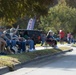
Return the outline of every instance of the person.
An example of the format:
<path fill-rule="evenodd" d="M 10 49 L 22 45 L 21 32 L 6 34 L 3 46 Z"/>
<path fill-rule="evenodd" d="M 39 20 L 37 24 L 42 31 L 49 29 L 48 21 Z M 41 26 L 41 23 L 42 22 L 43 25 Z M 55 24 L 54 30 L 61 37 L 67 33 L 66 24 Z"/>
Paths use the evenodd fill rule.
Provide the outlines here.
<path fill-rule="evenodd" d="M 6 55 L 9 51 L 9 53 L 13 53 L 10 49 L 9 47 L 10 43 L 9 39 L 8 38 L 5 34 L 5 33 L 2 32 L 6 29 L 3 27 L 1 27 L 0 30 L 0 49 L 2 53 L 6 53 Z M 5 52 L 5 47 L 7 50 L 7 52 Z"/>
<path fill-rule="evenodd" d="M 71 42 L 71 33 L 69 31 L 67 34 L 67 41 L 69 45 Z"/>
<path fill-rule="evenodd" d="M 25 37 L 26 43 L 27 44 L 29 45 L 29 51 L 34 51 L 35 50 L 35 46 L 34 37 L 32 36 L 33 37 L 29 37 L 27 32 L 25 32 L 23 33 L 24 37 L 23 35 L 24 39 Z"/>
<path fill-rule="evenodd" d="M 26 41 L 23 39 L 24 38 L 19 35 L 18 37 L 17 33 L 19 28 L 19 24 L 15 30 L 15 28 L 11 28 L 10 30 L 11 42 L 11 48 L 15 53 L 19 53 L 26 52 Z M 18 48 L 17 46 L 18 44 Z"/>
<path fill-rule="evenodd" d="M 42 47 L 45 42 L 46 40 L 46 35 L 43 31 L 41 34 L 41 45 Z"/>
<path fill-rule="evenodd" d="M 10 48 L 11 46 L 12 51 L 14 51 L 14 53 L 17 53 L 18 50 L 16 46 L 17 44 L 18 39 L 19 40 L 17 35 L 16 34 L 19 28 L 19 24 L 16 29 L 13 27 L 10 29 L 10 34 L 9 32 L 11 39 L 10 43 L 11 42 Z"/>
<path fill-rule="evenodd" d="M 53 36 L 53 32 L 51 30 L 49 33 L 48 31 L 46 42 L 50 43 L 50 45 L 51 43 L 53 47 L 57 49 L 58 49 L 57 45 L 57 41 L 55 40 Z"/>
<path fill-rule="evenodd" d="M 14 48 L 17 44 L 19 48 L 19 52 L 26 52 L 26 45 L 27 43 L 30 47 L 29 46 L 29 51 L 32 51 L 33 50 L 33 46 L 34 44 L 33 40 L 29 39 L 29 40 L 26 39 L 22 36 L 24 35 L 22 31 L 18 37 L 16 34 L 18 30 L 19 26 L 17 26 L 16 30 L 15 28 L 11 28 L 10 30 L 11 40 L 12 38 L 11 43 L 14 50 L 16 49 Z"/>
<path fill-rule="evenodd" d="M 3 32 L 3 28 L 1 26 L 0 28 L 0 53 L 3 53 L 4 51 L 5 45 L 6 47 L 6 42 L 3 38 L 4 36 Z"/>
<path fill-rule="evenodd" d="M 59 30 L 59 36 L 61 45 L 62 44 L 64 44 L 65 32 L 63 30 Z"/>
<path fill-rule="evenodd" d="M 71 43 L 75 44 L 75 42 L 73 34 L 71 32 L 70 40 L 71 38 Z"/>
<path fill-rule="evenodd" d="M 58 33 L 54 33 L 53 37 L 57 40 L 55 41 L 58 41 L 59 43 L 60 39 L 58 35 Z"/>

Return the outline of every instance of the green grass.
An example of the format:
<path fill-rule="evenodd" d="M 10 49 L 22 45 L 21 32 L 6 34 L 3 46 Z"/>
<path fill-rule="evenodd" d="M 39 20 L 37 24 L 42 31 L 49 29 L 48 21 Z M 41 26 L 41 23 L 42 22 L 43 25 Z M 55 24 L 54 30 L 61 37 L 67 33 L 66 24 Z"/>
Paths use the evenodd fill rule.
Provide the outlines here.
<path fill-rule="evenodd" d="M 34 46 L 38 47 L 42 45 L 41 44 L 37 44 Z"/>
<path fill-rule="evenodd" d="M 72 47 L 76 47 L 76 44 L 72 44 Z"/>
<path fill-rule="evenodd" d="M 0 56 L 0 67 L 6 66 L 10 66 L 10 67 L 14 65 L 15 64 L 22 63 L 28 61 L 37 57 L 45 55 L 50 54 L 50 55 L 58 52 L 61 51 L 71 49 L 68 47 L 60 47 L 59 50 L 53 49 L 51 49 L 39 50 L 31 52 L 29 52 L 18 54 L 7 55 L 3 56 L 5 55 Z"/>

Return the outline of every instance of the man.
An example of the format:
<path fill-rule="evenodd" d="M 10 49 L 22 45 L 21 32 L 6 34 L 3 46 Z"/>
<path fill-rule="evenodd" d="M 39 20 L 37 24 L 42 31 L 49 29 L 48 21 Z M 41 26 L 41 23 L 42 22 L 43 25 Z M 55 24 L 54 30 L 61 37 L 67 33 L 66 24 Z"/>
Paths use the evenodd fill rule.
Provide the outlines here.
<path fill-rule="evenodd" d="M 62 45 L 64 40 L 65 34 L 66 33 L 62 30 L 59 30 L 59 32 L 60 42 Z"/>

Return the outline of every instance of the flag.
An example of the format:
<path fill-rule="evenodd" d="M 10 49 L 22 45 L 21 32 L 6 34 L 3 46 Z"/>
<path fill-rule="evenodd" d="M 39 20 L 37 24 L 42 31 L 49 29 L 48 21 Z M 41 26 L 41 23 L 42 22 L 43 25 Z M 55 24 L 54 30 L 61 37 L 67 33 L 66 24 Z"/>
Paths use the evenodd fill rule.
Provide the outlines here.
<path fill-rule="evenodd" d="M 33 30 L 34 28 L 35 20 L 37 19 L 33 18 L 35 19 L 31 18 L 28 23 L 27 28 L 27 30 Z"/>

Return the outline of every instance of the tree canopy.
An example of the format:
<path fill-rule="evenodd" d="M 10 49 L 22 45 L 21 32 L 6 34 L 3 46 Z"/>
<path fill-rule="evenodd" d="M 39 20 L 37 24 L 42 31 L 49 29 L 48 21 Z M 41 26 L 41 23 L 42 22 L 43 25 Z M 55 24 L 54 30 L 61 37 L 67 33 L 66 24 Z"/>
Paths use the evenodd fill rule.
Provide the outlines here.
<path fill-rule="evenodd" d="M 68 6 L 70 6 L 74 8 L 76 8 L 76 0 L 65 0 Z"/>
<path fill-rule="evenodd" d="M 4 0 L 0 0 L 0 24 L 5 25 L 12 25 L 13 23 L 17 23 L 21 24 L 22 27 L 26 25 L 25 22 L 29 21 L 28 20 L 27 15 L 28 17 L 32 17 L 36 16 L 36 17 L 41 19 L 39 20 L 37 20 L 38 24 L 37 26 L 36 24 L 36 28 L 37 28 L 47 31 L 51 28 L 52 29 L 56 31 L 62 28 L 64 29 L 67 28 L 66 30 L 69 31 L 75 31 L 76 17 L 76 0 Z M 59 1 L 59 3 L 60 4 L 56 5 L 58 2 Z M 41 22 L 40 25 L 39 24 L 39 22 Z M 48 9 L 50 8 L 50 10 Z M 57 6 L 54 6 L 55 5 Z M 53 6 L 55 7 L 52 7 Z M 49 10 L 49 13 L 48 11 Z"/>
<path fill-rule="evenodd" d="M 41 17 L 41 19 L 40 28 L 46 31 L 50 30 L 51 29 L 56 32 L 61 29 L 65 30 L 67 32 L 68 31 L 73 32 L 75 30 L 76 22 L 76 9 L 74 8 L 69 7 L 65 4 L 58 4 L 58 5 L 52 8 L 50 8 L 50 9 L 47 16 L 43 17 Z"/>
<path fill-rule="evenodd" d="M 9 22 L 11 21 L 12 22 L 18 21 L 18 19 L 23 18 L 27 15 L 28 16 L 30 17 L 37 16 L 37 17 L 41 15 L 46 15 L 48 11 L 49 6 L 54 5 L 54 2 L 55 4 L 57 0 L 0 0 L 0 18 L 3 19 L 4 19 Z"/>

